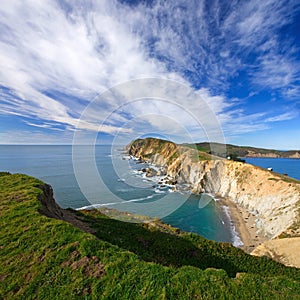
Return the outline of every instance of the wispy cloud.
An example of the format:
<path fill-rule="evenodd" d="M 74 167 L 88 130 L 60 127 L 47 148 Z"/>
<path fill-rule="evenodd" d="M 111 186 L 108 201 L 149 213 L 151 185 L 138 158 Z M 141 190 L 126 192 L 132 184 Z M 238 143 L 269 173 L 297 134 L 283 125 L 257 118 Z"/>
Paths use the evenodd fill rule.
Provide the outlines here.
<path fill-rule="evenodd" d="M 14 3 L 8 2 L 1 5 L 2 40 L 0 46 L 0 69 L 6 71 L 1 74 L 1 84 L 14 92 L 9 94 L 2 90 L 3 105 L 0 110 L 3 113 L 19 114 L 76 126 L 77 120 L 84 106 L 74 111 L 75 103 L 67 103 L 64 98 L 56 99 L 45 95 L 44 91 L 55 89 L 70 96 L 77 96 L 89 102 L 101 91 L 121 81 L 128 80 L 137 76 L 159 74 L 160 67 L 145 58 L 138 39 L 111 14 L 116 10 L 117 3 L 103 2 L 95 13 L 78 5 L 74 11 L 66 11 L 53 1 L 46 1 L 42 3 L 35 1 L 28 3 L 20 1 L 14 1 Z M 112 127 L 102 129 L 112 132 Z M 91 130 L 92 125 L 86 127 Z M 97 117 L 101 120 L 101 114 Z"/>
<path fill-rule="evenodd" d="M 275 89 L 281 89 L 286 95 L 286 89 L 290 90 L 300 78 L 300 63 L 296 61 L 292 56 L 287 54 L 286 56 L 279 54 L 273 53 L 269 53 L 260 57 L 260 67 L 257 71 L 253 72 L 253 81 L 256 85 L 264 87 L 269 87 Z M 299 88 L 293 87 L 293 95 L 297 89 L 299 93 Z M 292 93 L 289 94 L 292 96 Z"/>
<path fill-rule="evenodd" d="M 206 85 L 213 89 L 228 89 L 228 79 L 238 76 L 240 71 L 249 70 L 252 81 L 273 88 L 282 88 L 283 84 L 279 83 L 278 75 L 285 77 L 284 86 L 292 84 L 299 75 L 300 66 L 294 63 L 295 51 L 283 51 L 284 47 L 288 49 L 293 42 L 293 38 L 285 39 L 283 43 L 279 34 L 279 29 L 293 21 L 293 17 L 299 12 L 300 5 L 293 1 L 256 0 L 252 1 L 216 1 L 208 3 L 204 1 L 198 1 L 154 2 L 153 6 L 145 8 L 142 4 L 126 15 L 134 28 L 146 41 L 150 55 L 164 62 L 169 68 L 182 74 L 197 85 L 204 86 Z M 269 54 L 276 57 L 271 67 L 271 62 L 268 58 Z M 258 74 L 262 79 L 268 77 L 269 81 L 256 79 Z M 275 65 L 282 71 L 275 72 Z"/>
<path fill-rule="evenodd" d="M 266 123 L 271 122 L 278 122 L 285 121 L 293 119 L 299 115 L 296 111 L 291 111 L 293 112 L 288 112 L 271 117 L 267 118 L 265 121 Z"/>
<path fill-rule="evenodd" d="M 202 1 L 154 1 L 149 4 L 127 5 L 123 2 L 113 1 L 77 1 L 71 4 L 64 1 L 25 1 L 18 0 L 1 2 L 0 13 L 0 104 L 0 114 L 24 116 L 39 120 L 38 122 L 26 122 L 26 124 L 40 129 L 65 130 L 70 132 L 79 125 L 81 130 L 101 131 L 111 134 L 118 132 L 121 126 L 134 117 L 143 114 L 147 105 L 147 112 L 163 115 L 172 113 L 173 118 L 180 120 L 197 135 L 189 118 L 183 118 L 180 109 L 174 109 L 160 103 L 152 107 L 146 101 L 130 110 L 116 113 L 106 122 L 107 115 L 116 110 L 129 100 L 115 95 L 101 100 L 96 110 L 90 114 L 89 119 L 78 123 L 81 114 L 87 105 L 108 88 L 125 81 L 143 77 L 160 77 L 173 79 L 190 86 L 192 92 L 196 92 L 217 116 L 225 131 L 235 133 L 248 132 L 266 128 L 268 122 L 274 122 L 272 111 L 261 114 L 249 113 L 241 104 L 227 96 L 233 78 L 238 80 L 241 73 L 246 73 L 243 80 L 253 89 L 266 87 L 291 97 L 299 94 L 299 76 L 300 66 L 292 39 L 286 39 L 284 48 L 278 31 L 282 26 L 290 24 L 300 7 L 295 1 L 254 0 L 250 2 L 236 1 Z M 199 118 L 204 118 L 199 111 L 199 104 L 183 97 L 177 101 Z M 168 131 L 171 125 L 161 119 L 145 118 L 146 124 Z M 174 97 L 175 90 L 166 91 L 165 98 Z M 122 129 L 124 133 L 134 129 L 128 126 Z M 289 117 L 283 113 L 276 121 Z"/>
<path fill-rule="evenodd" d="M 53 130 L 62 131 L 64 131 L 64 129 L 58 128 L 53 126 L 53 124 L 46 123 L 38 124 L 27 121 L 24 121 L 24 123 L 30 126 L 41 128 L 45 128 Z"/>

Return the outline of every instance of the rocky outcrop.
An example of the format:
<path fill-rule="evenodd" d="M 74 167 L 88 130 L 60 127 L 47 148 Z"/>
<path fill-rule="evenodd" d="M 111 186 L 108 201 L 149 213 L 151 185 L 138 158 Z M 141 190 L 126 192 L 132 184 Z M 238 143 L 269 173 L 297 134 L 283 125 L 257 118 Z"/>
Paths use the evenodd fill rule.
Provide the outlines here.
<path fill-rule="evenodd" d="M 47 184 L 44 184 L 37 187 L 43 191 L 39 196 L 39 200 L 41 204 L 39 211 L 42 214 L 48 217 L 58 219 L 69 223 L 85 232 L 94 234 L 96 232 L 91 228 L 77 216 L 75 211 L 67 209 L 62 209 L 56 202 L 53 196 L 53 190 L 51 186 Z"/>
<path fill-rule="evenodd" d="M 298 152 L 296 152 L 294 153 L 290 155 L 289 154 L 289 158 L 294 158 L 299 159 L 300 157 L 300 153 Z"/>
<path fill-rule="evenodd" d="M 300 257 L 297 249 L 300 249 L 300 237 L 295 237 L 293 238 L 277 239 L 268 241 L 259 246 L 251 252 L 251 255 L 258 256 L 267 256 L 287 266 L 291 266 L 295 267 L 300 268 Z"/>
<path fill-rule="evenodd" d="M 290 151 L 282 152 L 284 151 L 278 152 L 272 152 L 262 153 L 249 150 L 245 157 L 270 158 L 292 158 L 299 159 L 300 157 L 300 153 L 297 151 Z"/>
<path fill-rule="evenodd" d="M 195 193 L 210 193 L 216 196 L 225 197 L 245 208 L 256 216 L 256 226 L 259 233 L 269 238 L 274 238 L 284 234 L 291 236 L 296 236 L 300 235 L 300 231 L 299 227 L 300 221 L 299 213 L 300 209 L 300 182 L 291 178 L 251 165 L 239 162 L 218 159 L 211 157 L 203 160 L 203 155 L 197 151 L 184 146 L 180 146 L 170 142 L 156 139 L 136 140 L 127 146 L 128 154 L 138 157 L 143 160 L 165 167 L 167 175 L 171 177 L 177 182 L 177 186 L 184 185 Z"/>
<path fill-rule="evenodd" d="M 251 151 L 250 150 L 246 156 L 244 157 L 250 157 L 267 158 L 280 158 L 281 156 L 280 154 L 276 153 L 271 153 L 273 152 L 267 153 L 259 153 Z"/>
<path fill-rule="evenodd" d="M 39 196 L 39 200 L 41 204 L 41 208 L 39 209 L 40 213 L 41 213 L 49 217 L 57 219 L 63 219 L 64 213 L 64 209 L 63 209 L 57 205 L 53 196 L 53 190 L 51 186 L 47 184 L 44 184 L 37 187 L 42 190 L 42 192 Z"/>
<path fill-rule="evenodd" d="M 245 155 L 245 157 L 262 158 L 290 158 L 299 159 L 300 157 L 300 153 L 295 151 L 291 152 L 284 152 L 276 153 L 272 152 L 266 153 L 262 153 L 250 151 L 247 152 L 249 153 Z"/>

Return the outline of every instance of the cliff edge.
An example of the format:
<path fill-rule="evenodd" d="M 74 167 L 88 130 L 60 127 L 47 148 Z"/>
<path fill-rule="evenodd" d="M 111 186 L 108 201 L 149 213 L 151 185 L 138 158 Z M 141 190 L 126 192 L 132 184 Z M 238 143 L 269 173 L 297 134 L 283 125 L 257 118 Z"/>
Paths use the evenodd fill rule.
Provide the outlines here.
<path fill-rule="evenodd" d="M 158 221 L 139 223 L 122 222 L 108 217 L 97 210 L 81 211 L 60 208 L 54 201 L 52 187 L 36 179 L 22 174 L 10 174 L 6 172 L 0 172 L 0 299 L 109 299 L 200 299 L 204 296 L 208 299 L 297 299 L 300 292 L 299 278 L 300 270 L 292 267 L 286 267 L 265 257 L 257 257 L 249 255 L 227 243 L 219 243 L 205 239 L 196 234 L 186 233 Z"/>

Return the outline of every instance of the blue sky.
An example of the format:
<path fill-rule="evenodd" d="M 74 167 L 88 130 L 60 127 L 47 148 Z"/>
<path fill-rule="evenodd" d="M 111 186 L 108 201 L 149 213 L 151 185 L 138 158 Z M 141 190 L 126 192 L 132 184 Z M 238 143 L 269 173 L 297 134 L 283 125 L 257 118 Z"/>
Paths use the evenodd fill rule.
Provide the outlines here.
<path fill-rule="evenodd" d="M 213 140 L 206 133 L 211 127 L 205 106 L 214 114 L 227 143 L 282 149 L 300 149 L 300 3 L 296 0 L 282 0 L 220 1 L 216 0 L 174 1 L 82 1 L 37 1 L 3 0 L 0 6 L 0 144 L 70 144 L 76 131 L 84 132 L 87 138 L 97 136 L 101 141 L 112 142 L 118 134 L 134 138 L 152 133 L 181 142 L 188 142 L 187 136 L 194 141 Z M 130 81 L 147 77 L 166 79 L 188 87 L 197 97 L 186 97 L 174 88 L 160 87 L 163 92 L 158 96 L 161 100 L 149 98 L 149 93 L 145 92 L 145 99 L 137 101 L 128 94 L 107 93 L 111 88 Z M 82 119 L 82 114 L 92 102 L 91 114 Z M 194 116 L 202 126 L 198 127 L 190 120 Z M 136 90 L 142 86 L 137 83 Z"/>

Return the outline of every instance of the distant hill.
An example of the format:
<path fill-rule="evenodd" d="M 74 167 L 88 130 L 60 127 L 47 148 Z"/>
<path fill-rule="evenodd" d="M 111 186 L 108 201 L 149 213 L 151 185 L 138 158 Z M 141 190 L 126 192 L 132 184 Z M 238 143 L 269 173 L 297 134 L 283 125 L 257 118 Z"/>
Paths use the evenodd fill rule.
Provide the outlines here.
<path fill-rule="evenodd" d="M 269 158 L 267 157 L 274 158 L 300 158 L 300 150 L 281 151 L 279 150 L 259 148 L 247 146 L 239 146 L 230 144 L 226 144 L 202 142 L 203 143 L 197 143 L 195 144 L 198 150 L 210 154 L 222 157 L 228 157 L 226 156 L 237 157 L 264 157 Z M 194 145 L 188 144 L 183 145 L 193 146 Z M 226 149 L 226 153 L 224 153 L 224 149 Z"/>

